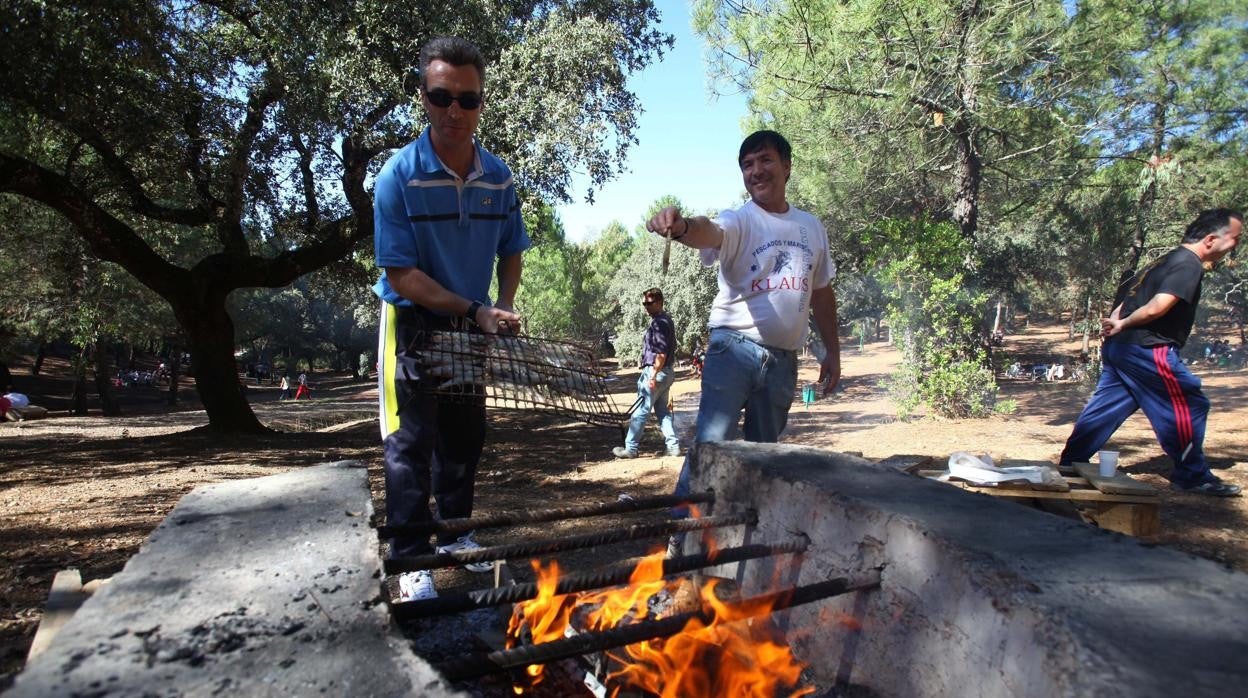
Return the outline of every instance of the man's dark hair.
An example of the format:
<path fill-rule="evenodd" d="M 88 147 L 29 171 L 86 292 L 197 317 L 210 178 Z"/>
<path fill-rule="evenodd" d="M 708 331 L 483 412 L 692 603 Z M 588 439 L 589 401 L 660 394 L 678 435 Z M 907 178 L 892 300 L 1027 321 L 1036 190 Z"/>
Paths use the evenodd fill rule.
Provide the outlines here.
<path fill-rule="evenodd" d="M 742 161 L 746 156 L 770 146 L 775 148 L 783 161 L 791 162 L 792 147 L 785 137 L 775 131 L 767 130 L 760 130 L 749 135 L 742 143 L 739 150 L 738 163 Z"/>
<path fill-rule="evenodd" d="M 1209 235 L 1223 236 L 1229 228 L 1232 219 L 1239 220 L 1242 225 L 1243 215 L 1239 210 L 1224 208 L 1218 208 L 1201 212 L 1194 221 L 1187 226 L 1182 241 L 1184 243 L 1192 243 L 1200 241 Z"/>
<path fill-rule="evenodd" d="M 653 287 L 643 292 L 643 298 L 661 302 L 664 300 L 663 292 L 657 287 Z"/>
<path fill-rule="evenodd" d="M 457 37 L 442 36 L 433 38 L 421 48 L 419 66 L 422 90 L 426 87 L 425 77 L 429 64 L 435 60 L 441 60 L 453 66 L 460 66 L 471 65 L 477 69 L 482 86 L 484 87 L 486 76 L 486 67 L 484 59 L 477 47 L 468 40 Z"/>

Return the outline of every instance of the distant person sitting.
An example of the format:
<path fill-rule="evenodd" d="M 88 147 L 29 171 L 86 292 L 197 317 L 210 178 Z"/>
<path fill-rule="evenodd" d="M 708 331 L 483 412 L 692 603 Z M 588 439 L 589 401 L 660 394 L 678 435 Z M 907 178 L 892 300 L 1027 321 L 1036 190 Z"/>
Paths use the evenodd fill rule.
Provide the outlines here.
<path fill-rule="evenodd" d="M 30 403 L 29 399 L 25 394 L 14 392 L 7 392 L 0 396 L 0 419 L 6 419 L 10 421 L 20 421 L 23 417 L 21 410 L 29 407 Z"/>

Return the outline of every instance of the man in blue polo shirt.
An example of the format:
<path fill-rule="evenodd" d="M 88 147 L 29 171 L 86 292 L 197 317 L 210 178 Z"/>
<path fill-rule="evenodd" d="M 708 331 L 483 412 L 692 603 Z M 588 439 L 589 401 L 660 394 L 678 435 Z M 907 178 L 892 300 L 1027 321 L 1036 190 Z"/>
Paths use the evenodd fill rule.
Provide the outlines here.
<path fill-rule="evenodd" d="M 421 370 L 407 353 L 420 347 L 424 329 L 477 329 L 490 333 L 518 325 L 520 318 L 512 309 L 522 270 L 521 254 L 529 245 L 511 173 L 506 164 L 477 144 L 474 137 L 484 99 L 485 63 L 478 49 L 467 40 L 439 36 L 423 47 L 420 57 L 422 103 L 430 123 L 417 140 L 398 151 L 382 168 L 375 186 L 375 248 L 377 264 L 385 270 L 373 289 L 382 300 L 379 336 L 379 407 L 384 456 L 387 522 L 390 526 L 430 522 L 429 497 L 434 499 L 439 520 L 471 516 L 475 474 L 485 438 L 485 408 L 480 393 L 470 389 L 452 399 L 421 392 Z M 399 597 L 402 602 L 437 596 L 429 571 L 400 574 Z M 434 552 L 428 536 L 397 536 L 390 541 L 391 557 L 406 557 Z M 438 539 L 438 553 L 479 549 L 470 533 L 457 539 Z M 499 283 L 499 299 L 491 304 L 488 294 L 495 269 Z M 467 565 L 473 571 L 486 571 L 489 566 Z"/>

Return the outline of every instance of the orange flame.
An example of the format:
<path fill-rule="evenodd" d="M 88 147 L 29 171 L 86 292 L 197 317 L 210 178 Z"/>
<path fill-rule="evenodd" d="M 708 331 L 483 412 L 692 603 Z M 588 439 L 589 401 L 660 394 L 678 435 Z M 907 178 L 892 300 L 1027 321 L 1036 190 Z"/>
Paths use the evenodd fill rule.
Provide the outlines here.
<path fill-rule="evenodd" d="M 516 646 L 524 630 L 528 630 L 533 644 L 539 644 L 563 638 L 576 605 L 577 594 L 555 595 L 559 577 L 559 569 L 557 561 L 551 561 L 549 567 L 544 567 L 535 559 L 531 563 L 537 578 L 536 582 L 538 594 L 535 598 L 515 606 L 509 623 L 505 647 L 510 649 Z M 530 679 L 528 687 L 537 686 L 543 679 L 543 666 L 530 664 L 525 670 Z M 512 686 L 517 695 L 524 693 L 526 687 Z"/>
<path fill-rule="evenodd" d="M 608 676 L 615 697 L 626 686 L 666 698 L 694 696 L 773 697 L 790 688 L 793 697 L 813 694 L 814 687 L 797 687 L 804 665 L 798 662 L 771 623 L 751 617 L 766 618 L 775 603 L 771 598 L 729 607 L 716 596 L 717 580 L 711 579 L 699 591 L 702 607 L 711 611 L 709 625 L 695 616 L 677 636 L 645 641 L 623 648 L 627 656 L 611 654 L 624 667 Z M 657 552 L 642 559 L 632 573 L 627 587 L 580 595 L 554 596 L 559 574 L 556 563 L 545 569 L 535 561 L 539 592 L 537 598 L 517 605 L 508 630 L 508 647 L 513 647 L 524 628 L 529 628 L 534 644 L 562 638 L 576 609 L 584 609 L 588 628 L 599 631 L 647 618 L 649 599 L 664 589 L 674 594 L 679 583 L 666 583 L 662 577 L 663 552 Z M 541 681 L 541 667 L 527 667 L 532 687 Z M 527 689 L 516 686 L 517 695 Z"/>

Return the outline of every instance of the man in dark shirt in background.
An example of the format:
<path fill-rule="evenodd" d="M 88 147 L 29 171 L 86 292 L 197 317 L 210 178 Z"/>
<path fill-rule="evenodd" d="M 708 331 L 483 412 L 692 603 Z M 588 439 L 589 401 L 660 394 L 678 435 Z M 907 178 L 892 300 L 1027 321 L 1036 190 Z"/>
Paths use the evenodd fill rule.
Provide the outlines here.
<path fill-rule="evenodd" d="M 644 337 L 641 364 L 642 369 L 637 383 L 639 402 L 631 419 L 624 446 L 613 448 L 613 454 L 620 458 L 636 458 L 644 427 L 651 410 L 655 413 L 666 443 L 666 455 L 671 456 L 680 456 L 680 450 L 674 427 L 674 421 L 668 406 L 668 393 L 674 380 L 674 372 L 672 368 L 676 346 L 676 338 L 673 320 L 664 311 L 664 298 L 661 290 L 654 286 L 643 293 L 643 306 L 652 319 Z"/>
<path fill-rule="evenodd" d="M 1210 402 L 1201 391 L 1201 381 L 1180 361 L 1179 352 L 1190 334 L 1200 298 L 1203 273 L 1236 248 L 1242 228 L 1242 213 L 1228 209 L 1205 210 L 1187 228 L 1180 245 L 1135 275 L 1119 289 L 1111 316 L 1103 320 L 1103 372 L 1093 395 L 1079 417 L 1060 457 L 1060 463 L 1087 462 L 1137 408 L 1144 410 L 1164 451 L 1176 464 L 1170 478 L 1176 490 L 1219 496 L 1235 496 L 1241 491 L 1240 486 L 1224 483 L 1210 472 L 1202 448 Z"/>

